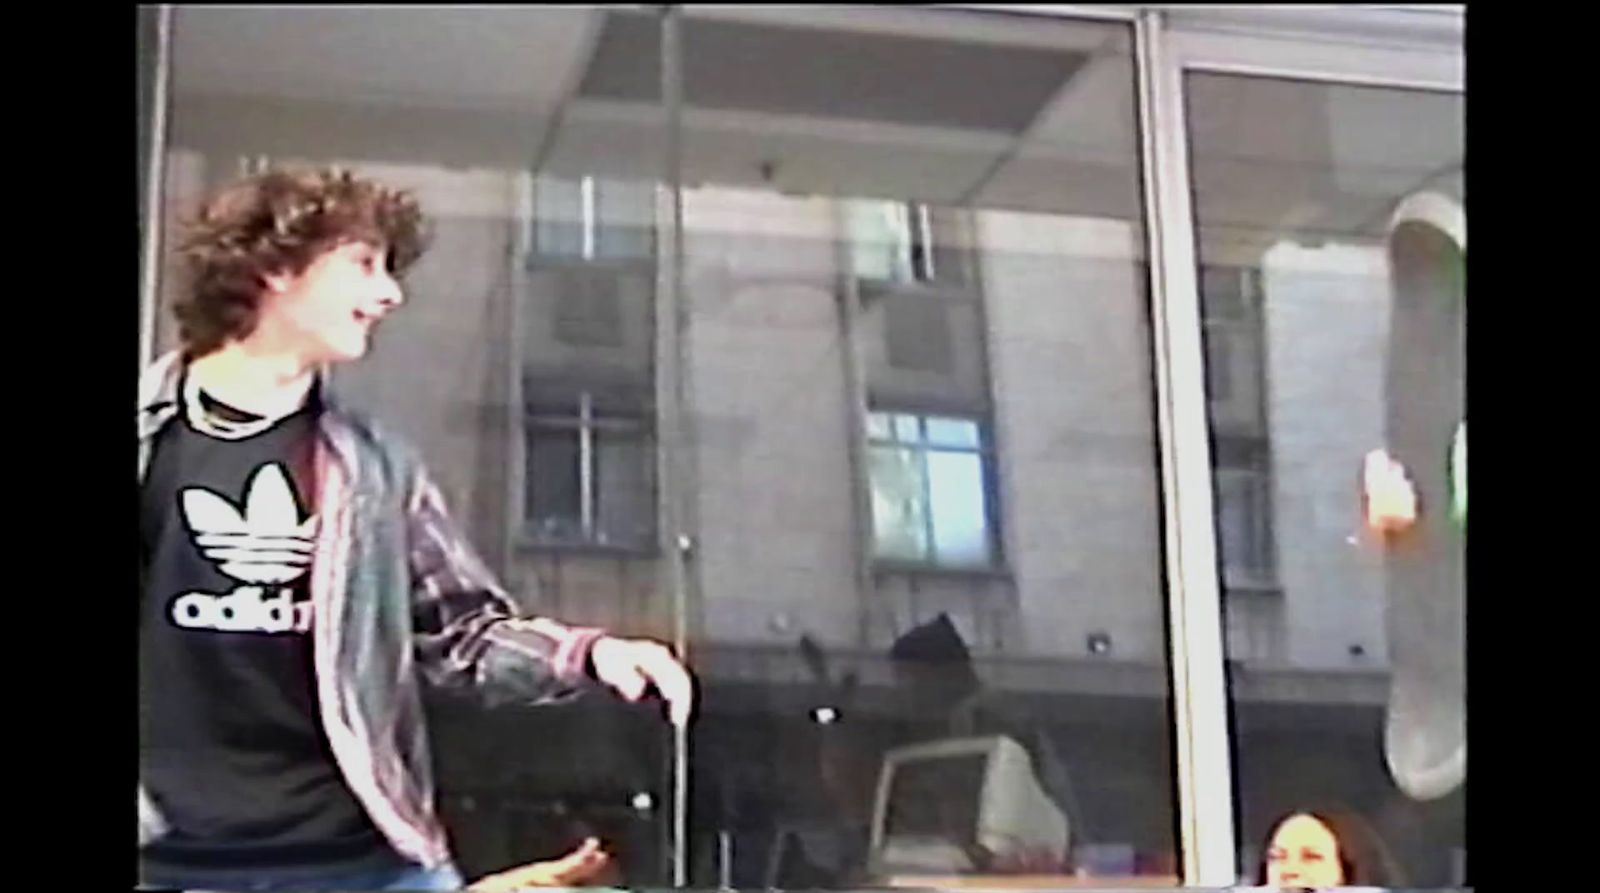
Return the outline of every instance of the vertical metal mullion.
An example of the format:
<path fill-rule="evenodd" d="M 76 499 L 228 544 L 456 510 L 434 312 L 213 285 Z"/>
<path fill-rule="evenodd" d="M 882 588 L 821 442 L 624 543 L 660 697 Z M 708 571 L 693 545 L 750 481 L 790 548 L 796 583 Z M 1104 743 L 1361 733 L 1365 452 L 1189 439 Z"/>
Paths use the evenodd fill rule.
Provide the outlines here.
<path fill-rule="evenodd" d="M 688 318 L 683 280 L 684 254 L 682 194 L 682 107 L 684 98 L 682 64 L 682 7 L 668 4 L 661 9 L 661 80 L 665 133 L 664 172 L 656 203 L 666 239 L 659 240 L 656 312 L 656 400 L 659 431 L 658 488 L 666 585 L 672 597 L 673 645 L 680 658 L 688 662 L 691 600 L 691 566 L 695 522 L 692 501 L 698 497 L 691 446 L 685 409 Z M 673 885 L 679 889 L 688 885 L 689 731 L 687 727 L 672 730 L 672 814 L 669 834 Z"/>
<path fill-rule="evenodd" d="M 1151 263 L 1151 291 L 1168 587 L 1180 826 L 1184 883 L 1222 888 L 1237 883 L 1232 776 L 1213 497 L 1196 259 L 1180 63 L 1168 54 L 1162 13 L 1146 9 L 1135 23 L 1141 149 Z"/>
<path fill-rule="evenodd" d="M 595 542 L 595 478 L 594 463 L 595 459 L 593 402 L 591 392 L 585 391 L 579 395 L 579 460 L 580 518 L 585 541 Z"/>
<path fill-rule="evenodd" d="M 150 105 L 151 124 L 146 169 L 140 173 L 145 179 L 144 231 L 141 249 L 144 260 L 140 285 L 139 371 L 141 375 L 154 359 L 155 325 L 162 252 L 162 233 L 165 223 L 163 214 L 168 118 L 170 105 L 172 5 L 162 4 L 156 7 L 156 47 L 155 70 L 151 88 Z"/>
<path fill-rule="evenodd" d="M 917 282 L 918 272 L 914 250 L 913 215 L 912 204 L 908 202 L 897 202 L 893 204 L 895 212 L 893 216 L 895 243 L 895 269 L 893 273 L 894 281 L 909 283 Z"/>
<path fill-rule="evenodd" d="M 927 416 L 920 415 L 914 416 L 917 420 L 917 440 L 912 446 L 918 462 L 923 501 L 924 515 L 923 521 L 924 533 L 927 538 L 927 559 L 930 563 L 938 564 L 938 557 L 936 537 L 934 532 L 930 459 L 932 448 L 927 431 Z"/>
<path fill-rule="evenodd" d="M 930 213 L 927 205 L 920 203 L 916 205 L 918 217 L 917 224 L 920 234 L 922 248 L 923 280 L 929 282 L 933 282 L 935 278 L 934 253 Z"/>
<path fill-rule="evenodd" d="M 581 257 L 585 260 L 592 260 L 596 255 L 598 220 L 595 181 L 593 175 L 585 174 L 580 181 L 580 219 Z"/>
<path fill-rule="evenodd" d="M 523 305 L 528 290 L 529 276 L 525 260 L 533 252 L 537 219 L 534 175 L 531 170 L 517 173 L 512 179 L 512 253 L 510 274 L 511 284 L 508 313 L 510 345 L 505 371 L 507 376 L 506 441 L 507 481 L 515 483 L 506 495 L 503 516 L 506 527 L 502 556 L 502 572 L 508 581 L 520 588 L 521 572 L 515 559 L 516 543 L 524 536 L 529 507 L 527 503 L 527 458 L 528 416 L 522 371 L 526 348 L 524 326 L 526 309 Z"/>
<path fill-rule="evenodd" d="M 834 257 L 838 272 L 837 307 L 844 396 L 843 404 L 844 426 L 849 444 L 847 455 L 851 476 L 854 577 L 856 585 L 857 646 L 865 650 L 869 644 L 872 616 L 869 607 L 877 603 L 871 596 L 875 588 L 874 567 L 876 529 L 871 500 L 871 453 L 873 444 L 867 429 L 871 408 L 857 342 L 861 316 L 861 292 L 857 261 L 858 243 L 854 224 L 856 209 L 848 199 L 836 203 L 834 216 L 840 235 L 834 242 Z"/>

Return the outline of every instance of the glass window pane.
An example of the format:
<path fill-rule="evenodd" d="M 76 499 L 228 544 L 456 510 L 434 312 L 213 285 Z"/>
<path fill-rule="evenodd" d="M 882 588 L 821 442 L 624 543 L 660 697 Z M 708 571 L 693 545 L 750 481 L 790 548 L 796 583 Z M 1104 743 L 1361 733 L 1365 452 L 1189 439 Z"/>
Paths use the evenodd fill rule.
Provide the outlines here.
<path fill-rule="evenodd" d="M 646 432 L 614 444 L 600 432 L 587 471 L 594 488 L 586 501 L 576 423 L 586 394 L 602 416 L 608 391 L 654 393 L 655 194 L 667 165 L 660 91 L 620 103 L 602 99 L 619 65 L 594 59 L 595 41 L 618 11 L 603 7 L 173 6 L 171 93 L 161 243 L 174 246 L 201 198 L 249 172 L 268 167 L 337 166 L 415 195 L 433 236 L 427 250 L 403 278 L 406 301 L 374 332 L 364 358 L 334 367 L 329 384 L 345 404 L 374 415 L 419 451 L 467 542 L 522 611 L 574 624 L 671 638 L 673 600 L 653 548 L 655 448 Z M 641 889 L 672 886 L 672 730 L 655 715 L 603 695 L 543 706 L 517 701 L 486 710 L 472 698 L 467 706 L 424 685 L 435 780 L 407 787 L 433 791 L 451 854 L 469 885 L 489 873 L 558 855 L 590 833 L 605 838 L 614 866 L 589 882 Z M 163 259 L 157 350 L 178 346 L 171 307 L 186 282 L 171 256 Z M 629 50 L 619 72 L 658 87 L 661 58 Z M 661 18 L 653 13 L 634 17 L 629 39 L 659 47 Z M 534 425 L 531 406 L 572 423 L 562 430 Z"/>
<path fill-rule="evenodd" d="M 1245 882 L 1262 882 L 1260 858 L 1285 815 L 1306 808 L 1326 817 L 1342 847 L 1361 854 L 1348 884 L 1400 888 L 1442 887 L 1460 882 L 1452 867 L 1465 843 L 1463 530 L 1448 514 L 1448 441 L 1464 414 L 1464 246 L 1450 235 L 1456 221 L 1464 223 L 1462 95 L 1229 75 L 1190 74 L 1186 82 L 1202 292 L 1212 362 L 1227 362 L 1227 388 L 1212 387 L 1210 417 L 1216 441 L 1217 526 L 1225 581 L 1228 655 L 1260 683 L 1236 674 L 1231 692 L 1239 806 L 1238 845 Z M 1421 510 L 1402 537 L 1372 529 L 1363 515 L 1365 456 L 1381 448 L 1403 465 Z M 1290 699 L 1265 696 L 1277 679 L 1296 683 Z"/>
<path fill-rule="evenodd" d="M 927 213 L 932 242 L 932 269 L 934 281 L 948 285 L 964 285 L 968 283 L 969 243 L 965 230 L 966 224 L 956 209 L 929 207 Z"/>
<path fill-rule="evenodd" d="M 1267 539 L 1271 530 L 1269 494 L 1261 477 L 1252 472 L 1218 471 L 1215 477 L 1218 501 L 1219 556 L 1225 571 L 1225 582 L 1229 585 L 1271 585 L 1272 577 Z"/>
<path fill-rule="evenodd" d="M 934 552 L 940 564 L 979 566 L 987 564 L 989 557 L 989 534 L 981 456 L 974 454 L 933 451 L 927 454 L 930 501 L 929 506 L 933 530 Z"/>
<path fill-rule="evenodd" d="M 977 421 L 940 417 L 928 417 L 927 422 L 927 433 L 928 441 L 932 446 L 980 448 L 979 427 Z"/>
<path fill-rule="evenodd" d="M 929 507 L 926 494 L 924 473 L 916 451 L 896 448 L 874 447 L 871 451 L 871 498 L 877 555 L 881 557 L 917 561 L 931 557 L 928 536 Z"/>
<path fill-rule="evenodd" d="M 648 258 L 653 250 L 655 201 L 654 184 L 620 180 L 598 181 L 595 195 L 598 245 L 598 256 L 616 258 Z"/>
<path fill-rule="evenodd" d="M 692 886 L 851 889 L 965 873 L 973 885 L 1016 883 L 1002 875 L 1041 874 L 1063 886 L 1177 879 L 1176 811 L 1148 284 L 1131 27 L 1127 25 L 923 7 L 755 7 L 685 7 L 684 214 L 691 417 L 696 420 L 697 598 L 702 605 L 691 651 L 706 658 L 705 708 L 695 729 Z M 621 32 L 601 36 L 596 65 L 616 75 L 593 86 L 611 104 L 645 92 L 621 72 L 657 62 Z M 1031 807 L 1014 827 L 975 828 L 981 766 L 1028 766 L 986 792 Z M 998 855 L 975 859 L 974 839 Z M 949 807 L 925 816 L 924 798 Z"/>
<path fill-rule="evenodd" d="M 1219 326 L 1208 326 L 1205 331 L 1206 390 L 1208 399 L 1214 403 L 1227 403 L 1233 399 L 1234 392 L 1232 366 L 1236 353 L 1232 344 L 1233 330 Z"/>
<path fill-rule="evenodd" d="M 526 501 L 530 533 L 537 539 L 555 541 L 581 541 L 584 537 L 582 521 L 580 450 L 578 431 L 534 430 L 528 439 L 531 473 L 527 477 Z"/>
<path fill-rule="evenodd" d="M 582 255 L 585 221 L 579 182 L 541 176 L 534 184 L 535 205 L 534 216 L 536 250 L 541 254 L 577 257 Z"/>
<path fill-rule="evenodd" d="M 890 419 L 889 414 L 877 412 L 868 412 L 867 417 L 867 428 L 868 436 L 875 439 L 888 439 L 892 437 Z"/>
<path fill-rule="evenodd" d="M 652 454 L 648 444 L 635 436 L 608 435 L 597 438 L 596 490 L 597 544 L 640 547 L 652 545 L 655 531 L 655 493 L 652 484 Z"/>
<path fill-rule="evenodd" d="M 865 280 L 907 282 L 913 279 L 911 263 L 911 236 L 907 208 L 903 203 L 862 199 L 847 203 L 850 244 L 855 274 Z"/>
<path fill-rule="evenodd" d="M 895 438 L 902 443 L 920 443 L 924 440 L 921 430 L 921 418 L 913 415 L 895 414 L 892 419 Z"/>

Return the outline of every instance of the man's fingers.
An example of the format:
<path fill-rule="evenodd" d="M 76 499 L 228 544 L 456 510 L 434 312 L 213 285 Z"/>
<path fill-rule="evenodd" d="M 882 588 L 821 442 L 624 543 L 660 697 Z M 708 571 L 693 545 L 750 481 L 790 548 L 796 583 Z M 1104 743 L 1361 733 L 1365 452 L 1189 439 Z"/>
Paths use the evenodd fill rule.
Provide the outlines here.
<path fill-rule="evenodd" d="M 650 649 L 649 656 L 641 667 L 668 704 L 670 721 L 675 725 L 685 726 L 692 710 L 693 698 L 693 686 L 689 675 L 673 654 L 663 646 L 656 646 Z"/>
<path fill-rule="evenodd" d="M 579 848 L 550 864 L 551 874 L 559 880 L 575 880 L 587 877 L 605 865 L 609 857 L 601 848 L 598 839 L 590 837 Z"/>
<path fill-rule="evenodd" d="M 483 878 L 469 888 L 474 893 L 509 893 L 529 887 L 562 886 L 588 879 L 605 867 L 610 860 L 609 855 L 603 851 L 599 839 L 590 837 L 572 852 L 556 860 L 533 863 Z"/>
<path fill-rule="evenodd" d="M 554 867 L 563 867 L 580 864 L 586 859 L 599 851 L 599 841 L 595 838 L 591 837 L 585 839 L 578 848 L 550 863 Z"/>
<path fill-rule="evenodd" d="M 641 640 L 622 640 L 605 638 L 596 643 L 592 658 L 597 676 L 628 701 L 637 701 L 653 685 L 668 705 L 669 718 L 676 725 L 685 727 L 692 712 L 694 695 L 692 677 L 667 647 L 657 642 Z"/>
<path fill-rule="evenodd" d="M 645 691 L 648 681 L 639 669 L 640 661 L 638 643 L 605 636 L 594 644 L 591 656 L 596 675 L 600 680 L 617 691 L 620 696 L 629 701 L 636 701 Z"/>
<path fill-rule="evenodd" d="M 615 667 L 611 668 L 606 678 L 607 682 L 624 698 L 629 701 L 636 701 L 642 696 L 648 684 L 646 676 L 641 673 L 637 665 L 631 662 L 619 662 Z"/>

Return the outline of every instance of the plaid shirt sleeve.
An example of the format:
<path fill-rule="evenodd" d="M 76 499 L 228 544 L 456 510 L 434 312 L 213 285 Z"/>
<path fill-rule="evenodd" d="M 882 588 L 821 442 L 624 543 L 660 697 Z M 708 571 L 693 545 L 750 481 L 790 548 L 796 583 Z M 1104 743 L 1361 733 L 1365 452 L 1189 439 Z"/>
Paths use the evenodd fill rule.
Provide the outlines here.
<path fill-rule="evenodd" d="M 410 563 L 413 580 L 413 615 L 418 664 L 427 680 L 446 687 L 475 687 L 492 701 L 550 701 L 573 695 L 587 682 L 590 650 L 604 630 L 569 626 L 544 617 L 518 616 L 515 604 L 499 585 L 448 514 L 436 485 L 425 472 L 420 473 L 409 510 Z"/>

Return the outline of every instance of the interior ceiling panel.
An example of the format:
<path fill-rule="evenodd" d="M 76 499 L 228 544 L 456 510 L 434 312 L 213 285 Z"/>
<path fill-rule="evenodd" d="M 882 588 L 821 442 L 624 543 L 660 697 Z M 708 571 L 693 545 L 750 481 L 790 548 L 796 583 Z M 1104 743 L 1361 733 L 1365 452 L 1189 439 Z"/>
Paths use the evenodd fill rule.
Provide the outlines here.
<path fill-rule="evenodd" d="M 592 9 L 553 7 L 386 8 L 378 12 L 364 7 L 221 7 L 179 7 L 175 12 L 173 35 L 174 84 L 177 94 L 224 94 L 347 103 L 517 109 L 537 114 L 569 92 L 591 44 L 587 36 L 600 14 Z"/>
<path fill-rule="evenodd" d="M 1015 133 L 1027 128 L 1053 94 L 1086 61 L 1084 52 L 854 31 L 796 27 L 688 17 L 683 23 L 684 89 L 687 104 L 698 108 L 758 112 Z M 656 18 L 615 13 L 607 15 L 592 62 L 578 91 L 585 98 L 659 102 L 660 42 Z"/>

